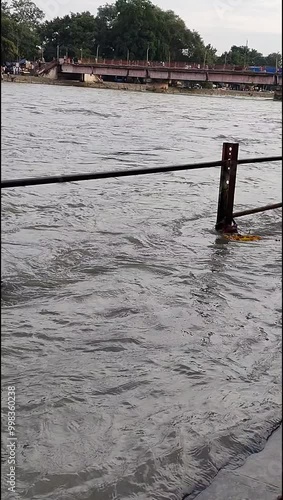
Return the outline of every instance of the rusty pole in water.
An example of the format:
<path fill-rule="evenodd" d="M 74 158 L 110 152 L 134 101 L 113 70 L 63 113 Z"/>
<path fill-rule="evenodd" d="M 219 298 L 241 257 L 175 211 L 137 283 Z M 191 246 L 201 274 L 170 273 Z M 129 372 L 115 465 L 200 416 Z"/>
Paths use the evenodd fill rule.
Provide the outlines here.
<path fill-rule="evenodd" d="M 237 168 L 239 144 L 237 143 L 224 143 L 222 151 L 222 163 L 220 177 L 219 193 L 217 218 L 215 228 L 216 230 L 221 231 L 236 232 L 236 226 L 233 226 L 233 210 Z"/>

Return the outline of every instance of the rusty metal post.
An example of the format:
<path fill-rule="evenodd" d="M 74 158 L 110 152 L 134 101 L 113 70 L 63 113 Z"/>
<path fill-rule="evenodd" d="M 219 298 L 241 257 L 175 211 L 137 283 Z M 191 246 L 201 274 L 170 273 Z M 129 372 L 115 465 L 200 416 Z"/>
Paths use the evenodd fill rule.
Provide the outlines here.
<path fill-rule="evenodd" d="M 222 151 L 222 163 L 220 179 L 217 219 L 215 229 L 219 231 L 235 232 L 237 231 L 236 226 L 233 226 L 233 214 L 234 196 L 236 180 L 237 165 L 239 145 L 238 143 L 224 143 Z"/>

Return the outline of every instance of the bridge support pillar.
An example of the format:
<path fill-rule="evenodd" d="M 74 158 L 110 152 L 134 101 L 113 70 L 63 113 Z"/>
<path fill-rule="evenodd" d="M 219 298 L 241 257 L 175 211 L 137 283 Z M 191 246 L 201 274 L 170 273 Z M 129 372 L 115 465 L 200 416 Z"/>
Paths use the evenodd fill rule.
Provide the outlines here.
<path fill-rule="evenodd" d="M 153 91 L 162 92 L 166 92 L 168 89 L 168 80 L 158 80 L 154 81 L 150 84 L 149 84 L 148 88 Z"/>

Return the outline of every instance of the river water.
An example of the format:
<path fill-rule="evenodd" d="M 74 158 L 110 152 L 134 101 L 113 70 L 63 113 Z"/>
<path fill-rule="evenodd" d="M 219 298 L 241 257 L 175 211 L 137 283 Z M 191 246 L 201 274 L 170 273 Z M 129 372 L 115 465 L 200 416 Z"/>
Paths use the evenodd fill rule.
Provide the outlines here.
<path fill-rule="evenodd" d="M 261 235 L 260 242 L 224 244 L 214 233 L 220 168 L 129 178 L 2 190 L 2 341 L 3 475 L 7 474 L 7 386 L 16 387 L 17 467 L 15 472 L 19 499 L 78 500 L 179 500 L 186 494 L 191 499 L 206 486 L 224 465 L 235 466 L 249 454 L 260 449 L 281 418 L 281 250 L 282 214 L 280 209 L 238 219 L 240 231 Z M 2 179 L 176 164 L 220 159 L 223 141 L 240 142 L 240 158 L 281 154 L 281 104 L 271 100 L 133 93 L 105 90 L 2 83 Z M 239 166 L 235 205 L 237 210 L 281 201 L 281 163 Z M 3 499 L 10 498 L 4 478 Z"/>

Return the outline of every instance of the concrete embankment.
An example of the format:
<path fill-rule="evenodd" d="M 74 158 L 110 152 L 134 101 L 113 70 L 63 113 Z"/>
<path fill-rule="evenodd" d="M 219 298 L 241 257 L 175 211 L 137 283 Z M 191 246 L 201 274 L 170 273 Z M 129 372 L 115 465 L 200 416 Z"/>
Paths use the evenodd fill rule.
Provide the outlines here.
<path fill-rule="evenodd" d="M 161 86 L 157 87 L 153 84 L 136 84 L 126 83 L 104 82 L 86 82 L 70 81 L 58 79 L 52 79 L 44 77 L 28 76 L 14 76 L 9 78 L 5 74 L 3 80 L 4 82 L 19 83 L 42 84 L 66 86 L 74 86 L 88 88 L 94 88 L 120 90 L 142 92 L 150 92 L 171 94 L 178 95 L 204 95 L 225 97 L 229 96 L 238 97 L 249 97 L 256 98 L 273 99 L 274 92 L 240 91 L 216 89 L 195 89 L 177 88 L 173 87 L 165 88 Z"/>
<path fill-rule="evenodd" d="M 196 497 L 196 500 L 275 500 L 282 494 L 282 424 L 271 436 L 268 440 L 264 448 L 261 452 L 251 455 L 241 467 L 234 469 L 223 469 L 216 477 L 210 486 Z"/>

